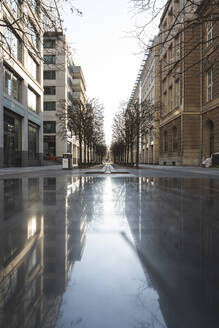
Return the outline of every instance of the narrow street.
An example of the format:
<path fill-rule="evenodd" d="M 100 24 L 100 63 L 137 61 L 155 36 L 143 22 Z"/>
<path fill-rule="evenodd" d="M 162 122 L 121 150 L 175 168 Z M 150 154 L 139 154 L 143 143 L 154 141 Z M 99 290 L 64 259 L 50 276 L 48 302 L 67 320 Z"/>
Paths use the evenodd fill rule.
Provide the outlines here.
<path fill-rule="evenodd" d="M 218 222 L 219 202 L 219 177 L 215 171 L 214 179 L 207 173 L 178 168 L 178 179 L 170 168 L 165 170 L 153 168 L 129 169 L 107 165 L 92 169 L 76 170 L 46 169 L 33 172 L 22 171 L 18 174 L 10 174 L 0 175 L 0 216 L 1 220 L 0 241 L 0 291 L 4 298 L 4 303 L 0 303 L 0 327 L 37 327 L 130 328 L 159 327 L 182 328 L 217 328 L 219 323 L 218 303 L 219 299 L 218 289 L 219 273 L 218 255 L 219 249 L 219 226 Z M 1 310 L 4 306 L 4 314 Z"/>

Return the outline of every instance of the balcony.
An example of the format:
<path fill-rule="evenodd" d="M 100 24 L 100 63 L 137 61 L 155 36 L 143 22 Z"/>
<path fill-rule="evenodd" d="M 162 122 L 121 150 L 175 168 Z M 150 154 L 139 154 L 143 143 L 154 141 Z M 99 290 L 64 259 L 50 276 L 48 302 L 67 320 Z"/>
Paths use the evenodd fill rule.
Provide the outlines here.
<path fill-rule="evenodd" d="M 84 77 L 83 72 L 80 66 L 73 66 L 73 79 L 76 80 L 81 80 L 82 84 L 84 85 L 84 89 L 86 90 L 86 86 Z"/>
<path fill-rule="evenodd" d="M 74 90 L 77 91 L 85 92 L 85 87 L 81 79 L 73 79 L 72 81 L 72 85 Z"/>

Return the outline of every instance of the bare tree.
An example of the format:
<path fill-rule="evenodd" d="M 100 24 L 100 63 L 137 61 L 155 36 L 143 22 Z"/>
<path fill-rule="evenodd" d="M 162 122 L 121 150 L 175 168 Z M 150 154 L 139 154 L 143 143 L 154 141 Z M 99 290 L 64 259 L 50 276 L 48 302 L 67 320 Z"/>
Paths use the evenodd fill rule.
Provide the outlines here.
<path fill-rule="evenodd" d="M 134 32 L 135 37 L 138 39 L 140 46 L 147 55 L 153 45 L 149 41 L 148 34 L 159 27 L 159 45 L 161 49 L 167 49 L 172 42 L 174 51 L 180 54 L 172 58 L 170 63 L 167 57 L 162 63 L 162 71 L 173 72 L 177 67 L 177 74 L 183 73 L 199 63 L 208 59 L 209 53 L 205 52 L 202 56 L 196 56 L 196 59 L 191 60 L 193 54 L 202 47 L 218 39 L 218 28 L 213 29 L 214 25 L 217 25 L 219 20 L 219 0 L 187 0 L 175 1 L 171 6 L 171 1 L 153 0 L 131 0 L 135 14 L 140 18 L 139 23 Z M 168 11 L 168 22 L 162 21 L 165 11 Z M 185 59 L 191 64 L 185 65 L 179 64 Z M 204 35 L 204 29 L 207 29 L 207 35 Z M 213 50 L 214 53 L 217 49 L 219 45 L 216 45 L 216 49 Z M 183 47 L 186 51 L 181 51 Z"/>
<path fill-rule="evenodd" d="M 140 141 L 143 137 L 145 133 L 151 126 L 151 125 L 159 120 L 159 106 L 155 106 L 146 100 L 141 103 L 137 101 L 134 102 L 128 106 L 126 111 L 121 111 L 116 114 L 114 118 L 113 128 L 113 141 L 111 146 L 111 150 L 114 154 L 116 161 L 120 162 L 125 161 L 128 165 L 129 159 L 129 154 L 131 161 L 131 165 L 134 165 L 134 161 L 138 168 L 139 162 L 139 155 Z M 134 160 L 134 146 L 136 146 L 136 155 Z"/>
<path fill-rule="evenodd" d="M 2 0 L 0 3 L 0 46 L 4 51 L 3 56 L 7 58 L 21 56 L 21 54 L 14 53 L 21 51 L 18 49 L 18 43 L 23 45 L 34 59 L 39 60 L 43 60 L 42 50 L 43 42 L 42 34 L 45 32 L 63 32 L 63 27 L 62 25 L 63 21 L 64 7 L 71 13 L 75 13 L 82 16 L 82 13 L 79 9 L 75 7 L 72 0 Z M 33 23 L 32 18 L 36 19 L 39 26 L 36 28 Z"/>
<path fill-rule="evenodd" d="M 58 127 L 58 133 L 63 140 L 71 140 L 75 136 L 79 143 L 79 165 L 82 165 L 82 146 L 84 143 L 84 163 L 86 163 L 86 147 L 89 154 L 89 150 L 93 147 L 94 153 L 103 157 L 103 146 L 105 146 L 105 140 L 103 123 L 104 123 L 103 109 L 103 105 L 95 98 L 86 102 L 85 104 L 78 100 L 72 99 L 70 104 L 63 100 L 60 101 L 60 109 L 57 113 L 58 121 L 57 123 Z M 91 161 L 88 154 L 88 163 Z"/>
<path fill-rule="evenodd" d="M 77 138 L 79 143 L 79 165 L 83 164 L 82 163 L 82 155 L 83 131 L 83 124 L 84 118 L 85 106 L 81 101 L 76 99 L 72 99 L 71 104 L 69 104 L 64 100 L 62 100 L 58 103 L 60 103 L 60 108 L 57 112 L 58 122 L 57 121 L 58 129 L 58 133 L 63 140 L 72 140 L 73 136 Z"/>

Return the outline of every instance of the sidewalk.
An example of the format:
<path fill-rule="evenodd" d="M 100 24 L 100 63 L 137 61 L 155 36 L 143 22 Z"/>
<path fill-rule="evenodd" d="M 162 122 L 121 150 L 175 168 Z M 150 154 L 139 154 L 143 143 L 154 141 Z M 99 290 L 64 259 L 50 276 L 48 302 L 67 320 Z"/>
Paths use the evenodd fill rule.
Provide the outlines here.
<path fill-rule="evenodd" d="M 139 168 L 149 169 L 166 170 L 177 172 L 181 172 L 192 173 L 210 175 L 215 175 L 219 176 L 219 169 L 217 168 L 207 168 L 192 166 L 171 166 L 157 165 L 139 164 Z"/>
<path fill-rule="evenodd" d="M 6 168 L 0 169 L 0 176 L 4 175 L 17 174 L 27 173 L 32 172 L 36 172 L 45 170 L 57 170 L 62 168 L 62 165 L 46 165 L 44 166 L 25 167 L 16 167 Z"/>
<path fill-rule="evenodd" d="M 6 168 L 0 169 L 0 176 L 9 175 L 26 173 L 37 172 L 55 170 L 61 170 L 66 172 L 82 173 L 88 171 L 94 171 L 92 172 L 99 171 L 103 171 L 105 170 L 105 166 L 102 167 L 102 165 L 96 165 L 86 168 L 81 168 L 75 167 L 71 170 L 62 170 L 62 165 L 60 164 L 56 165 L 46 165 L 42 166 L 26 167 L 16 167 Z"/>

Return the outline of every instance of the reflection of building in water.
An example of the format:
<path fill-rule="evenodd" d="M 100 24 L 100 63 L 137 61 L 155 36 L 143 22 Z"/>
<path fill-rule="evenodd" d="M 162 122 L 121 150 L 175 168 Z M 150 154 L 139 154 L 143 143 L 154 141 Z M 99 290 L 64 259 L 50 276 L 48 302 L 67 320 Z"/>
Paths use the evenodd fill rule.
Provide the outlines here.
<path fill-rule="evenodd" d="M 38 178 L 30 179 L 25 177 L 18 179 L 10 179 L 0 180 L 0 193 L 1 197 L 0 214 L 0 326 L 9 328 L 12 327 L 36 327 L 38 322 L 40 322 L 42 314 L 42 304 L 43 282 L 42 278 L 43 260 L 43 227 L 42 214 L 36 203 L 39 201 L 40 197 L 39 191 L 40 183 Z"/>
<path fill-rule="evenodd" d="M 44 261 L 44 281 L 45 303 L 47 307 L 46 312 L 50 312 L 45 326 L 55 322 L 58 313 L 62 295 L 65 289 L 74 265 L 74 261 L 80 261 L 85 243 L 86 221 L 86 217 L 84 208 L 84 198 L 81 196 L 84 191 L 83 182 L 81 178 L 69 176 L 65 177 L 48 177 L 44 178 L 44 190 L 43 194 L 44 200 Z"/>
<path fill-rule="evenodd" d="M 133 187 L 139 189 L 139 194 L 135 193 L 139 200 L 130 198 L 128 191 L 126 198 L 126 215 L 137 247 L 139 251 L 141 262 L 150 279 L 160 298 L 159 302 L 168 328 L 183 327 L 216 327 L 219 320 L 218 306 L 219 298 L 218 288 L 219 272 L 218 254 L 219 250 L 219 230 L 218 215 L 219 205 L 216 201 L 216 196 L 219 191 L 219 182 L 205 179 L 200 180 L 159 178 L 141 178 L 138 183 L 130 183 L 128 190 Z M 132 213 L 132 208 L 139 203 L 139 209 Z"/>
<path fill-rule="evenodd" d="M 64 292 L 75 262 L 80 260 L 82 256 L 86 238 L 87 214 L 87 209 L 85 201 L 85 185 L 89 183 L 86 178 L 67 177 L 33 178 L 23 177 L 19 179 L 10 179 L 0 180 L 0 310 L 0 327 L 20 327 L 29 328 L 42 326 L 49 327 L 55 322 L 60 306 L 63 292 Z"/>

